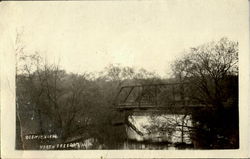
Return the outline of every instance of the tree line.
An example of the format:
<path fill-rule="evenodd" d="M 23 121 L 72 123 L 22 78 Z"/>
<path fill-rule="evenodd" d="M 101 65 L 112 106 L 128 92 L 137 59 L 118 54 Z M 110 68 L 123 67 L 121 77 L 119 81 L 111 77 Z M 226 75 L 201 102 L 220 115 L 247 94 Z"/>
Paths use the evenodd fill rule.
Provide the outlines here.
<path fill-rule="evenodd" d="M 59 64 L 50 64 L 37 53 L 30 55 L 25 54 L 23 45 L 20 45 L 20 37 L 17 35 L 16 55 L 17 59 L 16 88 L 17 118 L 17 138 L 24 135 L 22 133 L 53 134 L 57 134 L 61 143 L 92 138 L 96 139 L 96 145 L 112 145 L 116 141 L 122 141 L 127 138 L 123 129 L 114 131 L 112 121 L 116 113 L 113 108 L 114 99 L 120 87 L 125 85 L 161 83 L 174 81 L 190 83 L 189 88 L 190 92 L 189 94 L 190 98 L 197 100 L 206 105 L 211 105 L 217 110 L 209 115 L 207 110 L 201 113 L 205 116 L 192 115 L 201 124 L 197 125 L 203 130 L 208 128 L 213 134 L 213 140 L 216 140 L 218 135 L 225 136 L 231 139 L 233 145 L 237 144 L 237 129 L 233 133 L 228 129 L 234 127 L 238 128 L 237 112 L 238 108 L 238 43 L 225 38 L 220 39 L 219 41 L 207 43 L 203 45 L 192 48 L 185 52 L 183 56 L 172 63 L 172 75 L 171 79 L 165 79 L 152 72 L 142 69 L 137 70 L 131 67 L 123 67 L 119 65 L 109 65 L 102 71 L 96 74 L 90 73 L 69 73 L 62 69 Z M 25 145 L 20 138 L 19 143 L 19 149 L 25 149 Z M 232 108 L 229 114 L 226 108 Z M 32 121 L 34 124 L 30 126 L 28 121 Z"/>

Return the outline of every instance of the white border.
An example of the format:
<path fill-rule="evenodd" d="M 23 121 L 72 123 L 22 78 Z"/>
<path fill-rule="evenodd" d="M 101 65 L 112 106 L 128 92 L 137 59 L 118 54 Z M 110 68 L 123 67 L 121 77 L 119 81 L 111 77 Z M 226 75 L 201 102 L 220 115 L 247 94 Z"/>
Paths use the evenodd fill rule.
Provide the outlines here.
<path fill-rule="evenodd" d="M 15 58 L 13 54 L 13 40 L 12 33 L 8 32 L 8 24 L 0 25 L 0 27 L 4 27 L 4 31 L 0 31 L 1 44 L 0 49 L 1 82 L 0 88 L 1 122 L 1 157 L 4 158 L 102 158 L 173 158 L 186 158 L 203 157 L 210 158 L 247 157 L 249 148 L 248 145 L 250 132 L 248 128 L 250 119 L 248 110 L 249 100 L 249 69 L 250 71 L 249 62 L 249 19 L 248 12 L 249 14 L 248 1 L 246 0 L 240 2 L 246 6 L 246 15 L 242 15 L 242 17 L 247 22 L 243 24 L 239 24 L 246 33 L 239 42 L 239 62 L 240 60 L 239 67 L 240 72 L 239 75 L 239 91 L 240 99 L 239 103 L 240 107 L 239 109 L 240 117 L 240 149 L 236 150 L 86 150 L 78 151 L 80 150 L 58 151 L 20 151 L 14 150 L 15 146 L 15 64 Z"/>

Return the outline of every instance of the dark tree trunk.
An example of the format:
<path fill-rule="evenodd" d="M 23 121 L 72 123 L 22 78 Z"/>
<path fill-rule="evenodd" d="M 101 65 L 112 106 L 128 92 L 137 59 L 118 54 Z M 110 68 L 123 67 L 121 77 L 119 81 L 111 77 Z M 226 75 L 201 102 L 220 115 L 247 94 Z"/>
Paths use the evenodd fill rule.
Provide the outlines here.
<path fill-rule="evenodd" d="M 16 149 L 19 150 L 23 150 L 24 149 L 23 144 L 22 137 L 21 133 L 22 135 L 21 130 L 21 126 L 20 117 L 19 119 L 18 114 L 16 114 Z"/>

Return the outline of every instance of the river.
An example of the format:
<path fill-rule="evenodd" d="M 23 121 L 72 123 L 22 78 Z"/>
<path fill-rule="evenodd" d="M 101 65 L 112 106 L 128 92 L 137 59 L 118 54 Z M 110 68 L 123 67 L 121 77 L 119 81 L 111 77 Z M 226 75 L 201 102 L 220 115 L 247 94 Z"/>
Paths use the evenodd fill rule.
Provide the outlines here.
<path fill-rule="evenodd" d="M 49 144 L 43 144 L 39 145 L 39 149 L 45 150 L 48 149 L 110 149 L 131 149 L 154 150 L 163 149 L 167 150 L 174 149 L 188 149 L 193 148 L 193 143 L 191 137 L 193 124 L 192 120 L 191 115 L 176 114 L 166 115 L 147 115 L 131 115 L 128 119 L 131 124 L 129 125 L 133 125 L 133 129 L 131 126 L 123 125 L 125 133 L 126 138 L 124 140 L 117 142 L 115 141 L 111 144 L 99 144 L 98 140 L 93 138 L 89 138 L 81 142 L 74 142 L 60 143 L 48 145 Z M 37 135 L 33 135 L 30 140 L 31 145 L 37 145 L 32 141 L 36 141 Z M 49 138 L 50 136 L 55 137 L 55 141 L 57 140 L 57 136 L 49 135 L 44 137 L 49 140 L 54 140 Z"/>
<path fill-rule="evenodd" d="M 139 131 L 143 134 L 139 134 L 134 130 L 130 127 L 126 126 L 126 131 L 128 140 L 124 142 L 123 149 L 176 149 L 177 146 L 183 148 L 183 146 L 189 148 L 192 143 L 191 136 L 192 120 L 190 115 L 171 114 L 173 115 L 156 115 L 152 116 L 148 115 L 140 116 L 133 116 L 129 117 L 129 121 L 137 128 L 137 131 Z"/>

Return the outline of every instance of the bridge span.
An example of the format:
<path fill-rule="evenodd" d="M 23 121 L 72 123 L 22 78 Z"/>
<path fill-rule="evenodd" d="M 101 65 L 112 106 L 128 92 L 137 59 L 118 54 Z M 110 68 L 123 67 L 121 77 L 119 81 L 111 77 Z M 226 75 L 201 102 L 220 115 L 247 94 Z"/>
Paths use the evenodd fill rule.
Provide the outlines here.
<path fill-rule="evenodd" d="M 113 125 L 125 125 L 129 127 L 135 131 L 138 135 L 143 135 L 137 128 L 134 124 L 130 122 L 129 118 L 132 116 L 136 116 L 169 115 L 173 114 L 174 115 L 178 114 L 186 116 L 194 113 L 198 113 L 204 109 L 208 109 L 209 108 L 214 109 L 209 105 L 207 105 L 194 99 L 192 95 L 192 89 L 188 83 L 170 83 L 166 84 L 151 84 L 137 85 L 123 86 L 119 91 L 115 99 L 114 106 L 117 113 L 113 120 Z"/>
<path fill-rule="evenodd" d="M 114 105 L 116 110 L 121 111 L 131 111 L 135 112 L 142 111 L 146 111 L 176 113 L 181 113 L 211 107 L 211 106 L 195 100 L 191 97 L 192 93 L 192 89 L 188 83 L 169 83 L 167 84 L 153 84 L 135 85 L 125 86 L 121 87 L 115 99 L 115 103 Z"/>

